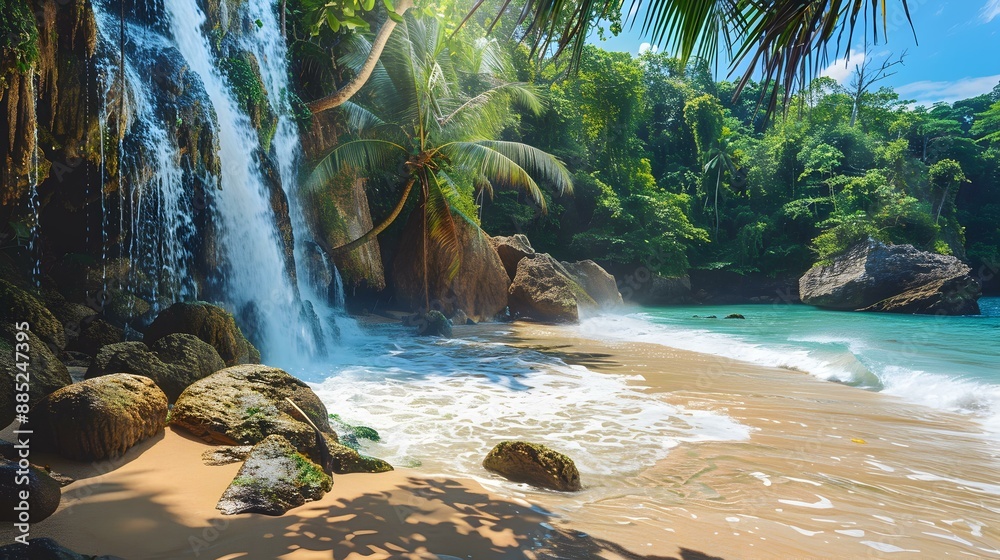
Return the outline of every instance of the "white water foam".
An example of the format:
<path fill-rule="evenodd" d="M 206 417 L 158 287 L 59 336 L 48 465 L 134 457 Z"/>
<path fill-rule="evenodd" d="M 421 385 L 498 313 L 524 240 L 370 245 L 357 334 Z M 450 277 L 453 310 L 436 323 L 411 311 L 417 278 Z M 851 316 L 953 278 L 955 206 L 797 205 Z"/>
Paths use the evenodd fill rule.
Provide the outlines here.
<path fill-rule="evenodd" d="M 750 429 L 718 413 L 687 409 L 667 403 L 661 395 L 644 391 L 637 378 L 596 372 L 535 352 L 487 342 L 462 340 L 434 341 L 402 335 L 398 327 L 381 336 L 369 334 L 369 356 L 353 356 L 351 361 L 364 364 L 335 367 L 333 372 L 297 372 L 300 378 L 330 376 L 313 387 L 329 409 L 350 422 L 374 427 L 388 437 L 365 451 L 397 465 L 422 465 L 441 474 L 486 477 L 480 461 L 501 440 L 522 439 L 541 443 L 572 456 L 583 474 L 622 475 L 650 467 L 681 442 L 739 440 L 748 439 Z"/>
<path fill-rule="evenodd" d="M 584 337 L 599 340 L 631 341 L 657 344 L 678 349 L 710 354 L 769 367 L 779 367 L 807 373 L 825 380 L 856 384 L 866 388 L 875 388 L 911 402 L 942 410 L 970 415 L 992 436 L 1000 438 L 1000 386 L 996 385 L 889 365 L 872 366 L 875 371 L 871 371 L 855 356 L 861 354 L 860 341 L 824 340 L 803 337 L 798 340 L 817 342 L 834 342 L 846 344 L 850 352 L 822 354 L 817 351 L 794 346 L 772 347 L 745 341 L 734 336 L 702 329 L 692 329 L 654 323 L 646 312 L 622 315 L 607 314 L 583 320 L 577 329 Z"/>

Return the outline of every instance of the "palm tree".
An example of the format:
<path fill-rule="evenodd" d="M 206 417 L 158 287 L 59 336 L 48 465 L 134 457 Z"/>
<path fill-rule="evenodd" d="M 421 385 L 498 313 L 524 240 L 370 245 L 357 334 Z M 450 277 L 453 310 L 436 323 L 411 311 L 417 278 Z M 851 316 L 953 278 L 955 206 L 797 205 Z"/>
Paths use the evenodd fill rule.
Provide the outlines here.
<path fill-rule="evenodd" d="M 727 138 L 721 138 L 712 147 L 706 155 L 706 162 L 704 166 L 704 171 L 706 175 L 714 171 L 716 175 L 714 198 L 715 228 L 715 238 L 718 239 L 720 223 L 719 210 L 719 197 L 722 175 L 725 171 L 729 171 L 731 177 L 735 175 L 737 170 L 732 157 L 731 151 Z"/>
<path fill-rule="evenodd" d="M 504 81 L 501 77 L 511 70 L 496 42 L 481 40 L 462 49 L 462 57 L 453 56 L 445 32 L 434 19 L 418 19 L 407 14 L 399 32 L 391 36 L 378 68 L 358 97 L 365 99 L 345 102 L 341 106 L 354 137 L 336 147 L 319 163 L 306 182 L 306 188 L 319 188 L 347 169 L 364 178 L 396 168 L 403 168 L 400 198 L 388 217 L 363 236 L 332 251 L 339 254 L 360 247 L 382 232 L 400 215 L 415 186 L 419 186 L 419 207 L 422 217 L 425 300 L 429 307 L 427 263 L 428 244 L 434 243 L 451 258 L 447 276 L 452 279 L 460 266 L 455 218 L 466 219 L 448 200 L 458 195 L 458 177 L 471 177 L 477 188 L 491 194 L 494 187 L 524 189 L 545 210 L 545 201 L 536 178 L 565 193 L 572 190 L 571 178 L 565 166 L 554 156 L 522 143 L 494 140 L 504 127 L 512 101 L 538 114 L 544 106 L 536 92 L 525 84 Z M 478 93 L 468 95 L 460 86 L 459 81 L 478 83 Z M 368 56 L 362 52 L 347 63 L 362 62 Z"/>

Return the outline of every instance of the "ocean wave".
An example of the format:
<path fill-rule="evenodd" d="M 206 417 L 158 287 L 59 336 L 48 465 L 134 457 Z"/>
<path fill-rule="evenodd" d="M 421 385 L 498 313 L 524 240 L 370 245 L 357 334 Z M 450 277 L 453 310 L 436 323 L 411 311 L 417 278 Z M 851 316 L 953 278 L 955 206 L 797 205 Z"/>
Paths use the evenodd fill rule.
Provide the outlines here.
<path fill-rule="evenodd" d="M 819 378 L 892 394 L 914 403 L 972 416 L 992 435 L 1000 437 L 1000 385 L 942 373 L 934 373 L 885 363 L 871 343 L 854 337 L 801 333 L 788 337 L 786 343 L 757 343 L 749 337 L 703 329 L 656 323 L 650 313 L 631 313 L 623 315 L 608 314 L 584 319 L 577 328 L 580 335 L 592 339 L 642 342 L 725 357 L 768 367 L 777 367 L 807 373 Z"/>

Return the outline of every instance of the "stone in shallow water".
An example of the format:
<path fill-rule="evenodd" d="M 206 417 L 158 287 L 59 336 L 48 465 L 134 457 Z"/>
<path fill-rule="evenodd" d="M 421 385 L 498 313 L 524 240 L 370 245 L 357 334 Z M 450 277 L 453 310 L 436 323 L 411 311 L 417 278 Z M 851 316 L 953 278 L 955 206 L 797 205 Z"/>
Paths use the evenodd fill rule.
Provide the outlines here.
<path fill-rule="evenodd" d="M 216 508 L 228 515 L 243 513 L 261 513 L 271 515 L 280 515 L 293 508 L 310 501 L 318 500 L 331 488 L 332 480 L 318 465 L 297 451 L 288 440 L 278 435 L 271 435 L 255 446 L 218 503 Z"/>
<path fill-rule="evenodd" d="M 581 489 L 580 476 L 573 460 L 567 456 L 552 450 L 542 445 L 518 441 L 505 441 L 496 445 L 489 453 L 482 464 L 485 468 L 516 482 L 524 482 L 539 487 L 562 491 L 576 491 Z"/>

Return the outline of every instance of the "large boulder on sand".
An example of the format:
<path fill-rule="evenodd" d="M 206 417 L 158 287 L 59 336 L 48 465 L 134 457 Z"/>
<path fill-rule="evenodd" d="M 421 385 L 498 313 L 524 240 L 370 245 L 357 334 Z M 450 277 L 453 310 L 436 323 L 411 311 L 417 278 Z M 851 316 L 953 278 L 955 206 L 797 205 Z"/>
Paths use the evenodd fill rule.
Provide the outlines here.
<path fill-rule="evenodd" d="M 524 258 L 534 258 L 535 252 L 526 235 L 522 234 L 516 234 L 511 236 L 496 236 L 490 238 L 490 243 L 497 252 L 510 279 L 513 280 L 516 275 L 517 267 L 520 261 Z"/>
<path fill-rule="evenodd" d="M 215 348 L 193 335 L 180 333 L 173 333 L 155 342 L 151 349 L 141 342 L 125 342 L 109 345 L 102 348 L 92 363 L 86 374 L 87 379 L 115 373 L 131 373 L 151 378 L 163 391 L 170 402 L 174 402 L 181 393 L 191 384 L 224 368 L 225 364 Z"/>
<path fill-rule="evenodd" d="M 580 475 L 572 459 L 542 445 L 516 441 L 505 441 L 496 445 L 489 453 L 483 463 L 484 468 L 502 475 L 512 481 L 527 483 L 536 486 L 561 491 L 576 491 L 581 489 Z"/>
<path fill-rule="evenodd" d="M 517 273 L 510 287 L 510 310 L 512 314 L 537 321 L 574 322 L 580 320 L 580 309 L 595 309 L 606 306 L 619 305 L 623 302 L 613 277 L 592 261 L 583 261 L 576 263 L 561 263 L 545 253 L 538 253 L 532 258 L 521 259 L 517 266 Z"/>
<path fill-rule="evenodd" d="M 960 315 L 980 313 L 977 301 L 981 293 L 979 282 L 970 276 L 970 268 L 955 257 L 920 251 L 910 245 L 886 245 L 871 239 L 855 246 L 828 264 L 816 265 L 800 278 L 799 285 L 800 296 L 803 303 L 831 309 L 879 311 L 906 313 Z"/>
<path fill-rule="evenodd" d="M 176 333 L 184 333 L 194 335 L 214 347 L 228 366 L 260 362 L 260 355 L 256 348 L 248 341 L 230 313 L 218 306 L 205 302 L 188 302 L 174 304 L 162 311 L 148 328 L 143 341 L 150 345 L 169 334 Z"/>
<path fill-rule="evenodd" d="M 326 408 L 309 386 L 282 370 L 264 365 L 240 365 L 221 370 L 188 386 L 177 399 L 171 415 L 171 424 L 184 429 L 212 443 L 227 445 L 255 445 L 271 434 L 282 435 L 300 451 L 309 452 L 316 446 L 316 434 L 310 425 L 301 419 L 286 399 L 290 399 L 309 416 L 310 420 L 324 433 L 332 434 Z"/>
<path fill-rule="evenodd" d="M 21 511 L 27 511 L 30 516 L 30 523 L 38 522 L 50 516 L 57 509 L 61 499 L 61 485 L 45 472 L 29 464 L 26 473 L 22 470 L 16 462 L 0 458 L 0 521 L 7 522 L 17 522 Z M 25 490 L 29 492 L 26 509 L 20 497 L 20 492 Z M 26 479 L 27 484 L 23 484 L 19 478 L 23 475 Z M 20 510 L 15 510 L 15 506 L 20 506 Z M 0 558 L 7 558 L 1 554 Z"/>
<path fill-rule="evenodd" d="M 452 257 L 437 244 L 429 241 L 427 249 L 427 262 L 429 293 L 432 309 L 437 309 L 450 318 L 458 310 L 462 310 L 474 321 L 490 320 L 507 307 L 507 294 L 510 279 L 496 251 L 491 244 L 487 235 L 477 226 L 456 215 L 455 222 L 460 260 L 460 272 L 449 279 L 449 271 L 452 261 Z M 425 308 L 423 245 L 423 220 L 420 212 L 414 212 L 406 227 L 394 260 L 393 279 L 396 295 L 405 303 L 415 309 Z"/>
<path fill-rule="evenodd" d="M 46 397 L 31 410 L 31 421 L 35 438 L 40 448 L 51 450 L 70 459 L 88 461 L 119 457 L 134 445 L 162 431 L 166 422 L 167 410 L 167 398 L 151 379 L 135 375 L 120 373 L 87 380 L 65 387 Z"/>
<path fill-rule="evenodd" d="M 332 480 L 321 467 L 302 454 L 286 439 L 279 435 L 270 435 L 254 447 L 232 482 L 226 489 L 217 505 L 217 509 L 228 515 L 248 512 L 272 515 L 281 515 L 290 509 L 321 498 L 332 487 Z"/>

